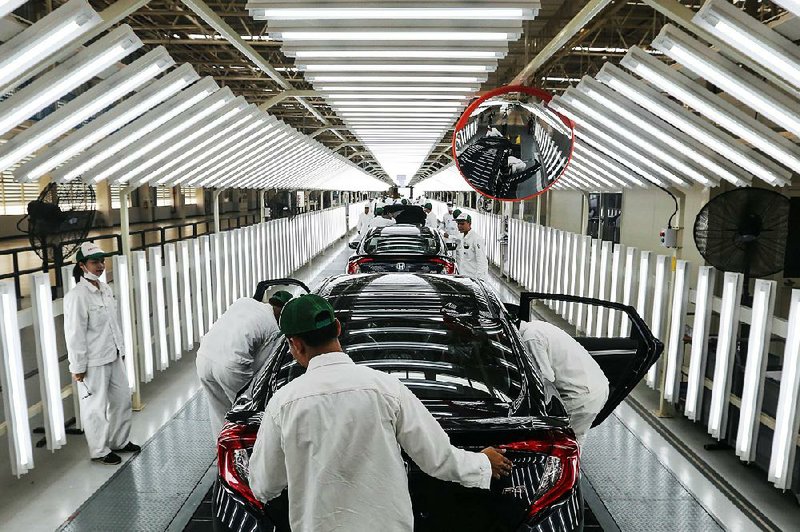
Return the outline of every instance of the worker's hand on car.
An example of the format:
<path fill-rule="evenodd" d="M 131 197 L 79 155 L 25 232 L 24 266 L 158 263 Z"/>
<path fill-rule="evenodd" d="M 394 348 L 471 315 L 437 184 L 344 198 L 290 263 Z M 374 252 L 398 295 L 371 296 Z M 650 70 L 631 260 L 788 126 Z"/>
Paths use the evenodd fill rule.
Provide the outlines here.
<path fill-rule="evenodd" d="M 73 378 L 78 382 L 82 382 L 84 379 L 86 375 L 86 372 L 82 372 L 84 373 L 79 373 L 73 374 Z"/>
<path fill-rule="evenodd" d="M 480 451 L 489 458 L 491 465 L 493 479 L 500 479 L 501 477 L 510 475 L 512 468 L 512 461 L 504 456 L 505 449 L 496 449 L 491 446 Z"/>

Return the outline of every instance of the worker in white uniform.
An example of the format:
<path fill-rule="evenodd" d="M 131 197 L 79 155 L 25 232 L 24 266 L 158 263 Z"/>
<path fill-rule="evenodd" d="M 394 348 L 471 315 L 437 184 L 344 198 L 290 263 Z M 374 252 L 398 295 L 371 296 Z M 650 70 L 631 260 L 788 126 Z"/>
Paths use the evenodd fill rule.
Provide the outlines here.
<path fill-rule="evenodd" d="M 455 222 L 455 218 L 453 214 L 454 208 L 452 201 L 448 201 L 446 204 L 447 208 L 447 212 L 442 216 L 441 224 L 442 228 L 446 233 L 448 227 L 452 227 L 451 226 L 457 230 Z"/>
<path fill-rule="evenodd" d="M 582 447 L 585 441 L 587 433 L 597 415 L 607 402 L 609 391 L 608 380 L 600 367 L 585 348 L 567 333 L 555 325 L 542 321 L 521 322 L 519 330 L 523 341 L 540 369 L 542 377 L 552 383 L 558 391 L 569 415 L 571 427 L 575 433 L 578 443 Z"/>
<path fill-rule="evenodd" d="M 472 230 L 471 221 L 471 216 L 465 213 L 460 213 L 456 219 L 458 230 L 462 236 L 456 251 L 456 261 L 460 275 L 481 279 L 488 279 L 488 261 L 485 249 L 485 245 L 481 238 L 476 232 Z"/>
<path fill-rule="evenodd" d="M 435 214 L 432 210 L 433 208 L 432 203 L 429 202 L 424 205 L 424 212 L 426 213 L 426 217 L 425 226 L 431 229 L 438 229 L 439 223 L 437 218 Z"/>
<path fill-rule="evenodd" d="M 373 215 L 370 212 L 370 207 L 368 202 L 364 208 L 364 212 L 359 215 L 357 226 L 357 231 L 360 236 L 364 236 L 368 230 L 370 221 L 373 219 Z"/>
<path fill-rule="evenodd" d="M 110 287 L 99 279 L 104 271 L 105 254 L 95 243 L 83 242 L 77 252 L 77 263 L 73 272 L 77 285 L 64 296 L 64 329 L 70 371 L 78 385 L 81 421 L 92 461 L 107 465 L 115 465 L 121 462 L 120 452 L 138 452 L 141 448 L 129 441 L 131 422 L 131 395 L 127 373 L 123 360 L 124 352 L 124 343 L 117 306 Z"/>
<path fill-rule="evenodd" d="M 373 532 L 412 531 L 413 515 L 402 449 L 425 473 L 442 480 L 457 482 L 467 487 L 489 489 L 491 478 L 508 475 L 513 464 L 499 450 L 487 448 L 480 452 L 470 452 L 451 446 L 448 436 L 419 399 L 395 376 L 355 363 L 342 349 L 338 339 L 342 328 L 329 302 L 320 296 L 310 294 L 297 297 L 286 304 L 279 324 L 288 341 L 292 357 L 308 371 L 277 391 L 266 407 L 249 464 L 249 483 L 253 493 L 259 500 L 266 502 L 278 496 L 288 487 L 289 519 L 292 531 L 340 530 L 350 532 Z"/>
<path fill-rule="evenodd" d="M 197 351 L 196 366 L 198 375 L 209 405 L 211 427 L 213 435 L 217 437 L 225 422 L 225 416 L 232 406 L 238 392 L 247 384 L 266 361 L 270 342 L 278 328 L 273 309 L 251 297 L 243 297 L 233 302 L 229 308 L 222 314 L 201 339 Z"/>
<path fill-rule="evenodd" d="M 385 211 L 383 207 L 378 207 L 376 210 L 376 217 L 372 219 L 369 223 L 368 228 L 383 227 L 394 225 L 397 223 L 389 212 Z"/>

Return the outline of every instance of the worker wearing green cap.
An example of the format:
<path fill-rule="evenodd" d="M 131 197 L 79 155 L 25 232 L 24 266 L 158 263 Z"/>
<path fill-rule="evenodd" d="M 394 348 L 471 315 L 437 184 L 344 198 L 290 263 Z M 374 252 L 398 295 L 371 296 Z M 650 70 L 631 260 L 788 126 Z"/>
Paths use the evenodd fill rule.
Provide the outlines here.
<path fill-rule="evenodd" d="M 384 206 L 376 207 L 376 216 L 369 223 L 368 228 L 384 227 L 397 224 L 396 222 L 391 214 Z"/>
<path fill-rule="evenodd" d="M 342 328 L 330 303 L 319 295 L 302 295 L 288 302 L 281 315 L 280 327 L 287 339 L 292 356 L 307 371 L 278 390 L 267 404 L 249 463 L 249 481 L 253 494 L 260 500 L 266 502 L 277 497 L 288 487 L 289 517 L 291 530 L 406 531 L 413 530 L 413 516 L 406 471 L 401 449 L 428 475 L 474 488 L 488 489 L 491 478 L 509 474 L 512 464 L 501 452 L 489 447 L 476 454 L 452 446 L 447 435 L 420 400 L 395 376 L 355 363 L 343 350 L 338 338 Z"/>
<path fill-rule="evenodd" d="M 470 215 L 462 212 L 456 218 L 459 232 L 463 235 L 461 239 L 455 255 L 459 273 L 466 276 L 482 279 L 488 278 L 488 261 L 483 240 L 472 228 L 472 220 Z"/>
<path fill-rule="evenodd" d="M 446 223 L 444 228 L 443 235 L 447 242 L 455 243 L 457 247 L 460 246 L 462 236 L 458 229 L 456 220 L 462 212 L 460 209 L 453 210 L 451 215 L 447 214 L 445 215 Z M 452 208 L 451 204 L 448 204 L 448 210 Z"/>
<path fill-rule="evenodd" d="M 433 207 L 432 203 L 429 202 L 424 205 L 424 209 L 426 216 L 425 226 L 433 229 L 437 229 L 439 224 L 438 225 L 438 220 L 434 212 L 432 211 Z"/>
<path fill-rule="evenodd" d="M 268 302 L 272 307 L 276 322 L 279 322 L 281 313 L 283 308 L 293 296 L 290 292 L 283 290 L 278 290 L 269 297 Z"/>

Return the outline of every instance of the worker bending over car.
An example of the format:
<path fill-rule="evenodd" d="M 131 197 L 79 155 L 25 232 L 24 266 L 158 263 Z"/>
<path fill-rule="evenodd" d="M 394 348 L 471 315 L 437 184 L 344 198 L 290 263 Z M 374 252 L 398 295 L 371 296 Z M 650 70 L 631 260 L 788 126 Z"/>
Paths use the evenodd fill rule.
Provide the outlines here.
<path fill-rule="evenodd" d="M 543 321 L 521 322 L 519 329 L 522 339 L 541 371 L 542 377 L 552 383 L 559 393 L 569 415 L 571 427 L 575 433 L 578 443 L 582 447 L 585 441 L 587 433 L 597 415 L 605 405 L 609 394 L 609 381 L 600 367 L 585 348 L 566 332 L 554 325 Z"/>
<path fill-rule="evenodd" d="M 244 297 L 237 300 L 222 314 L 201 339 L 197 352 L 196 365 L 198 375 L 209 405 L 211 428 L 215 439 L 219 434 L 225 422 L 225 416 L 232 406 L 237 394 L 261 368 L 265 362 L 279 330 L 277 323 L 275 305 L 271 308 L 251 297 Z"/>
<path fill-rule="evenodd" d="M 368 228 L 383 227 L 394 225 L 396 224 L 396 222 L 390 212 L 389 212 L 382 207 L 378 207 L 375 211 L 376 217 L 371 220 L 368 225 Z"/>
<path fill-rule="evenodd" d="M 308 371 L 278 390 L 267 404 L 249 463 L 249 483 L 254 495 L 264 503 L 277 497 L 288 487 L 289 519 L 292 531 L 340 530 L 350 532 L 374 532 L 413 531 L 413 515 L 406 470 L 401 449 L 428 475 L 474 488 L 489 489 L 491 479 L 510 474 L 512 463 L 499 451 L 489 447 L 480 452 L 469 452 L 452 446 L 446 433 L 418 398 L 396 377 L 354 362 L 342 349 L 338 339 L 342 328 L 329 301 L 317 295 L 309 294 L 292 299 L 283 310 L 279 326 L 287 339 L 292 357 Z"/>

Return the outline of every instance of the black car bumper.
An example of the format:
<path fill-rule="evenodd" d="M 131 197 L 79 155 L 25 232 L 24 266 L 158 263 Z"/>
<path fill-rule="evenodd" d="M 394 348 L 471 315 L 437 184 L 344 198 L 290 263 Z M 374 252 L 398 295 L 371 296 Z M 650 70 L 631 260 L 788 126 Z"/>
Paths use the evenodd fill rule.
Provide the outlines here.
<path fill-rule="evenodd" d="M 254 508 L 218 479 L 214 484 L 213 503 L 214 532 L 273 532 L 277 530 L 274 524 L 259 511 Z M 579 488 L 574 488 L 568 497 L 553 505 L 542 515 L 520 526 L 516 532 L 575 532 L 583 530 L 583 499 Z"/>

